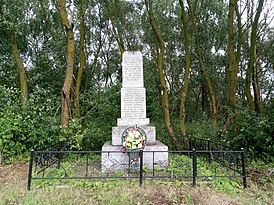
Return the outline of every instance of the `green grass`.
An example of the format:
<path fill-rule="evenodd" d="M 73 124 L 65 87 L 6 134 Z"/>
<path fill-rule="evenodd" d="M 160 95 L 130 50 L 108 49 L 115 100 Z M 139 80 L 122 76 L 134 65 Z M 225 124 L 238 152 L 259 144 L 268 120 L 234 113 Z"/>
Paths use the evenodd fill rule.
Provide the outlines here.
<path fill-rule="evenodd" d="M 271 204 L 274 196 L 268 195 L 257 187 L 251 187 L 247 190 L 240 193 L 229 194 L 216 190 L 213 186 L 209 186 L 204 184 L 200 185 L 195 189 L 188 184 L 180 181 L 147 180 L 142 187 L 138 186 L 138 181 L 134 180 L 112 180 L 101 182 L 75 181 L 61 185 L 51 184 L 53 185 L 38 186 L 34 185 L 31 192 L 26 191 L 26 183 L 16 184 L 9 184 L 5 185 L 1 183 L 0 205 L 13 204 L 23 204 L 30 205 L 35 204 L 40 205 L 57 204 L 55 205 L 78 204 L 110 204 L 112 205 L 135 204 L 210 204 L 214 203 L 219 204 L 257 204 Z"/>
<path fill-rule="evenodd" d="M 0 165 L 0 205 L 14 204 L 33 205 L 52 204 L 56 205 L 85 204 L 107 204 L 116 205 L 131 204 L 135 205 L 144 204 L 228 204 L 259 205 L 272 204 L 274 200 L 273 192 L 274 190 L 273 176 L 267 174 L 267 167 L 265 166 L 248 168 L 248 187 L 245 191 L 240 184 L 226 178 L 219 178 L 208 181 L 202 181 L 198 182 L 197 187 L 193 188 L 190 181 L 186 181 L 175 179 L 164 180 L 162 179 L 144 179 L 141 187 L 139 186 L 138 179 L 111 179 L 101 180 L 97 179 L 93 180 L 33 180 L 30 193 L 26 190 L 27 180 L 27 171 L 28 165 L 25 163 L 15 163 L 8 165 Z M 180 165 L 173 164 L 175 167 Z"/>

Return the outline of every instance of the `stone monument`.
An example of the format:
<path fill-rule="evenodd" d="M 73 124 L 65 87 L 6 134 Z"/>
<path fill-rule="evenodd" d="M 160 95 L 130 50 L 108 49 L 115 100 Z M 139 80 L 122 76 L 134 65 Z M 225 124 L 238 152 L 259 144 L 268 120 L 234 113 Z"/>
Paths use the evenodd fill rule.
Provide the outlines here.
<path fill-rule="evenodd" d="M 156 129 L 154 126 L 150 126 L 150 120 L 146 116 L 146 90 L 144 86 L 143 67 L 142 53 L 138 51 L 131 52 L 127 51 L 123 53 L 122 60 L 122 77 L 121 100 L 121 118 L 117 118 L 117 126 L 112 128 L 112 141 L 106 142 L 102 148 L 102 162 L 101 160 L 102 171 L 111 170 L 120 170 L 128 167 L 129 159 L 128 155 L 121 152 L 122 142 L 121 138 L 123 132 L 127 127 L 136 125 L 144 130 L 146 134 L 146 145 L 144 149 L 143 162 L 145 167 L 151 168 L 153 164 L 158 166 L 167 167 L 168 165 L 168 147 L 159 141 L 156 140 Z M 151 151 L 157 151 L 154 153 Z M 164 151 L 166 152 L 159 152 Z"/>

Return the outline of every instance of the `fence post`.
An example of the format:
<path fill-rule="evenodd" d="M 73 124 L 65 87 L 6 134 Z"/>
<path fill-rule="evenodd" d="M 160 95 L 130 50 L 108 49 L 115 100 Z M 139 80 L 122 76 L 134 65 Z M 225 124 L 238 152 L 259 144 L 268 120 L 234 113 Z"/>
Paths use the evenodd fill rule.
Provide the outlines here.
<path fill-rule="evenodd" d="M 243 148 L 240 149 L 242 150 L 241 155 L 242 169 L 243 183 L 244 188 L 247 188 L 246 177 L 245 162 L 245 152 Z"/>
<path fill-rule="evenodd" d="M 140 150 L 140 154 L 139 152 L 140 156 L 140 172 L 139 183 L 140 187 L 142 185 L 143 173 L 143 150 Z"/>
<path fill-rule="evenodd" d="M 131 152 L 128 152 L 129 159 L 128 164 L 128 175 L 130 175 L 131 171 L 130 172 L 131 168 Z"/>
<path fill-rule="evenodd" d="M 59 152 L 57 154 L 57 169 L 60 169 L 61 165 L 61 160 L 62 154 L 63 153 Z"/>
<path fill-rule="evenodd" d="M 153 150 L 153 154 L 152 165 L 152 171 L 154 177 L 155 170 L 154 167 L 154 163 L 155 153 Z"/>
<path fill-rule="evenodd" d="M 211 162 L 211 146 L 210 139 L 207 139 L 207 143 L 208 157 L 208 161 L 210 165 Z"/>
<path fill-rule="evenodd" d="M 86 153 L 86 171 L 85 175 L 87 178 L 88 174 L 88 162 L 89 164 L 88 157 L 88 153 Z"/>
<path fill-rule="evenodd" d="M 189 142 L 189 150 L 192 150 L 192 139 L 190 139 Z"/>
<path fill-rule="evenodd" d="M 196 155 L 196 151 L 194 148 L 192 151 L 192 157 L 193 171 L 193 187 L 196 187 L 196 183 L 197 171 L 197 162 Z"/>
<path fill-rule="evenodd" d="M 34 149 L 32 149 L 30 153 L 29 167 L 28 174 L 27 189 L 29 192 L 31 187 L 32 172 L 33 163 Z"/>

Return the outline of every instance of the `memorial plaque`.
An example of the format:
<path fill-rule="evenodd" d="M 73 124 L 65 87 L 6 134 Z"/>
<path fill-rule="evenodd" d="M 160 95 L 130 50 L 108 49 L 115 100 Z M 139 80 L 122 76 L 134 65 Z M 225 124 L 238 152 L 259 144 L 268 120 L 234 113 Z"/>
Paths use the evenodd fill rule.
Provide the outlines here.
<path fill-rule="evenodd" d="M 143 68 L 142 53 L 138 51 L 133 52 L 129 52 L 127 51 L 123 53 L 122 66 L 122 77 L 123 75 L 122 82 L 122 87 L 144 87 L 143 76 Z"/>
<path fill-rule="evenodd" d="M 146 107 L 145 92 L 145 88 L 122 88 L 121 91 L 121 118 L 146 118 Z"/>

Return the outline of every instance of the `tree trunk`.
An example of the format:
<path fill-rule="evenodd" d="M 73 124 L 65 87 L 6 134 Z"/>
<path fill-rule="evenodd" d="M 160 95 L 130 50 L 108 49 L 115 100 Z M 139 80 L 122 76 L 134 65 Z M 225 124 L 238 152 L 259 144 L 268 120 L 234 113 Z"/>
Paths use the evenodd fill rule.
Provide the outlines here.
<path fill-rule="evenodd" d="M 209 93 L 212 105 L 213 119 L 213 130 L 214 136 L 216 135 L 217 117 L 217 109 L 216 102 L 211 82 L 207 74 L 204 63 L 203 64 L 202 54 L 200 50 L 200 44 L 199 35 L 196 23 L 194 16 L 194 12 L 192 8 L 190 0 L 187 0 L 190 12 L 192 22 L 194 30 L 195 40 L 195 42 L 196 46 L 195 46 L 198 57 L 200 67 L 202 75 L 203 75 L 206 81 L 207 86 Z"/>
<path fill-rule="evenodd" d="M 152 28 L 156 36 L 156 39 L 158 43 L 159 47 L 159 52 L 157 52 L 157 64 L 159 75 L 161 86 L 162 87 L 161 94 L 161 100 L 162 108 L 164 113 L 165 125 L 172 142 L 176 149 L 178 150 L 180 146 L 179 145 L 178 141 L 174 133 L 171 122 L 169 108 L 169 102 L 167 89 L 165 77 L 164 72 L 164 65 L 163 60 L 164 58 L 165 44 L 158 26 L 153 13 L 152 6 L 152 1 L 150 0 L 145 0 L 145 2 L 149 17 Z"/>
<path fill-rule="evenodd" d="M 254 94 L 255 110 L 257 113 L 261 113 L 263 109 L 262 101 L 261 100 L 260 96 L 259 79 L 258 73 L 259 71 L 258 72 L 260 65 L 256 60 L 256 62 L 254 66 L 254 71 L 252 75 L 252 77 L 253 83 L 252 83 Z"/>
<path fill-rule="evenodd" d="M 68 125 L 68 121 L 70 109 L 70 91 L 72 83 L 73 77 L 74 54 L 75 50 L 75 45 L 74 38 L 73 27 L 69 21 L 68 18 L 66 8 L 66 0 L 58 0 L 58 5 L 61 17 L 62 22 L 65 27 L 67 36 L 68 43 L 67 46 L 67 63 L 65 80 L 63 86 L 61 93 L 62 101 L 61 123 L 64 127 Z"/>
<path fill-rule="evenodd" d="M 237 66 L 235 61 L 234 44 L 234 33 L 233 29 L 234 13 L 234 9 L 237 8 L 236 0 L 230 0 L 229 3 L 228 24 L 228 55 L 229 67 L 228 69 L 229 83 L 228 87 L 229 91 L 229 106 L 232 112 L 234 112 L 236 107 L 236 88 L 237 70 Z M 225 136 L 224 135 L 228 129 L 229 124 L 232 122 L 233 124 L 233 130 L 235 138 L 237 135 L 237 128 L 235 123 L 230 115 L 231 114 L 227 114 L 225 125 L 223 127 L 221 132 L 221 136 Z M 238 44 L 239 46 L 239 41 L 240 37 L 238 40 Z M 237 60 L 239 60 L 238 57 Z"/>
<path fill-rule="evenodd" d="M 183 87 L 182 92 L 180 98 L 180 128 L 184 144 L 184 146 L 188 148 L 189 146 L 189 141 L 186 130 L 185 125 L 186 112 L 185 109 L 185 104 L 188 91 L 189 80 L 190 66 L 190 39 L 188 29 L 188 19 L 186 15 L 184 4 L 183 0 L 179 0 L 180 6 L 181 4 L 182 13 L 183 29 L 184 33 L 185 61 L 185 70 L 184 74 Z"/>
<path fill-rule="evenodd" d="M 236 77 L 235 71 L 236 73 L 235 66 L 235 62 L 234 43 L 234 34 L 233 27 L 234 15 L 234 11 L 236 3 L 235 0 L 230 0 L 229 5 L 228 24 L 228 51 L 229 69 L 228 67 L 229 75 L 229 106 L 234 112 L 236 105 L 236 80 L 235 75 Z"/>
<path fill-rule="evenodd" d="M 20 56 L 20 52 L 19 51 L 14 33 L 10 31 L 8 31 L 8 37 L 11 50 L 11 52 L 15 59 L 20 77 L 20 83 L 21 97 L 23 105 L 24 106 L 26 105 L 28 98 L 27 81 L 26 73 L 24 67 L 22 59 Z"/>
<path fill-rule="evenodd" d="M 250 54 L 249 56 L 250 58 L 246 74 L 245 88 L 245 92 L 247 99 L 249 107 L 251 110 L 255 110 L 255 104 L 253 98 L 251 94 L 251 82 L 252 74 L 254 74 L 255 58 L 256 50 L 256 46 L 257 30 L 259 18 L 262 11 L 264 0 L 259 0 L 258 8 L 257 8 L 255 16 L 254 21 L 252 24 L 251 37 Z"/>
<path fill-rule="evenodd" d="M 75 105 L 78 119 L 79 118 L 81 117 L 80 100 L 80 89 L 83 73 L 84 66 L 85 62 L 85 53 L 84 48 L 85 40 L 84 21 L 83 3 L 82 0 L 79 0 L 79 7 L 80 25 L 80 65 L 78 69 L 75 91 Z"/>
<path fill-rule="evenodd" d="M 208 88 L 206 84 L 206 82 L 202 81 L 201 85 L 202 99 L 201 104 L 203 116 L 204 114 L 205 116 L 209 114 L 208 113 L 210 112 L 210 104 L 208 96 L 209 92 L 208 93 Z"/>
<path fill-rule="evenodd" d="M 235 65 L 235 72 L 234 77 L 235 81 L 236 81 L 239 68 L 240 61 L 241 57 L 241 50 L 243 37 L 243 33 L 241 19 L 242 18 L 240 13 L 239 11 L 238 4 L 236 4 L 235 7 L 235 9 L 237 17 L 237 26 L 238 32 L 237 49 L 235 64 L 234 67 Z M 237 83 L 235 82 L 235 87 Z M 236 92 L 236 88 L 235 89 L 235 94 Z"/>

